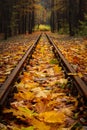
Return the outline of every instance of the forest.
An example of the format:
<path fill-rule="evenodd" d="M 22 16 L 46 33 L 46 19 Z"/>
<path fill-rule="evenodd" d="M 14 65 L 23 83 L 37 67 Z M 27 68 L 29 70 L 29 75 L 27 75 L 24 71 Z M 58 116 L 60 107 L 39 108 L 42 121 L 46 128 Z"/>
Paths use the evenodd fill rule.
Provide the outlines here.
<path fill-rule="evenodd" d="M 31 33 L 34 31 L 35 26 L 38 25 L 38 28 L 40 24 L 45 24 L 50 26 L 52 32 L 58 32 L 62 34 L 69 34 L 70 36 L 79 35 L 87 35 L 87 0 L 48 0 L 19 0 L 21 1 L 15 0 L 0 0 L 0 34 L 3 35 L 4 35 L 4 39 L 6 39 L 9 37 L 20 34 Z"/>
<path fill-rule="evenodd" d="M 52 0 L 51 3 L 51 25 L 53 33 L 55 31 L 60 31 L 61 33 L 66 32 L 64 33 L 68 33 L 72 36 L 74 36 L 76 34 L 83 35 L 87 35 L 87 30 L 86 32 L 87 28 L 87 1 L 85 0 Z"/>
<path fill-rule="evenodd" d="M 87 130 L 87 0 L 0 0 L 0 130 Z"/>

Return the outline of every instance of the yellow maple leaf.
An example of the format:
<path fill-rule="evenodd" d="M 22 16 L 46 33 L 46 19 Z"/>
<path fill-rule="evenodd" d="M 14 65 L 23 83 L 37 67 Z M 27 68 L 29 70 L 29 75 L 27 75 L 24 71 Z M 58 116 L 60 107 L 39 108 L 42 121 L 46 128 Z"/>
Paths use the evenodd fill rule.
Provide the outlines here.
<path fill-rule="evenodd" d="M 60 73 L 62 68 L 57 65 L 56 65 L 52 68 L 54 68 L 54 72 L 56 73 Z"/>
<path fill-rule="evenodd" d="M 57 123 L 61 124 L 64 123 L 65 119 L 65 115 L 61 112 L 53 111 L 47 111 L 49 112 L 40 113 L 39 115 L 40 119 L 41 119 L 46 122 L 49 123 Z"/>
<path fill-rule="evenodd" d="M 28 100 L 32 100 L 34 98 L 34 94 L 30 92 L 20 92 L 16 94 L 15 93 L 14 99 L 21 100 L 25 99 Z"/>
<path fill-rule="evenodd" d="M 50 130 L 50 126 L 46 125 L 45 123 L 38 120 L 34 118 L 33 118 L 31 122 L 31 123 L 36 129 L 41 130 Z"/>

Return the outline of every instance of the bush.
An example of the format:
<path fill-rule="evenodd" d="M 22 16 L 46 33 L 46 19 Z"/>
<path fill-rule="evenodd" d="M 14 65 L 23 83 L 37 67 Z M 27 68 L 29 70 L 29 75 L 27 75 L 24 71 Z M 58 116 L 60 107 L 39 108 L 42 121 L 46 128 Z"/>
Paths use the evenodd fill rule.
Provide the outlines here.
<path fill-rule="evenodd" d="M 61 34 L 69 34 L 69 28 L 67 24 L 66 23 L 64 27 L 60 29 L 58 33 Z"/>
<path fill-rule="evenodd" d="M 84 21 L 80 21 L 80 28 L 78 33 L 82 36 L 86 36 L 85 35 L 87 36 L 87 15 L 85 15 L 85 20 Z"/>

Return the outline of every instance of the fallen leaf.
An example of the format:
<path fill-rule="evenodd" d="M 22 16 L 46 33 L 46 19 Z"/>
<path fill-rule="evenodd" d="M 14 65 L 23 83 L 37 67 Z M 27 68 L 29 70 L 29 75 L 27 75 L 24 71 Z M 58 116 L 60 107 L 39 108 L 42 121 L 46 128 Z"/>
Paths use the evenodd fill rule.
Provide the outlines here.
<path fill-rule="evenodd" d="M 31 89 L 32 93 L 33 91 L 36 97 L 40 97 L 47 98 L 48 94 L 49 96 L 50 90 L 43 90 L 39 87 Z"/>
<path fill-rule="evenodd" d="M 82 73 L 78 72 L 80 73 L 68 73 L 68 75 L 79 76 L 81 79 L 83 77 Z"/>
<path fill-rule="evenodd" d="M 40 121 L 34 118 L 32 121 L 31 121 L 33 126 L 38 130 L 50 130 L 50 126 L 49 126 L 43 122 Z"/>
<path fill-rule="evenodd" d="M 12 113 L 15 117 L 16 115 L 16 118 L 23 120 L 25 120 L 25 122 L 29 123 L 31 119 L 35 116 L 37 116 L 37 112 L 36 114 L 33 110 L 28 109 L 26 106 L 18 106 L 16 109 L 12 108 L 8 109 L 4 109 L 4 111 L 2 112 L 7 113 Z"/>
<path fill-rule="evenodd" d="M 34 130 L 34 126 L 32 126 L 25 128 L 21 128 L 21 130 Z"/>
<path fill-rule="evenodd" d="M 60 73 L 62 68 L 57 65 L 56 65 L 52 68 L 54 68 L 55 75 L 56 74 Z"/>
<path fill-rule="evenodd" d="M 49 63 L 52 64 L 58 64 L 58 60 L 54 58 L 55 59 L 51 59 Z"/>
<path fill-rule="evenodd" d="M 63 124 L 65 120 L 65 115 L 61 112 L 51 111 L 47 111 L 49 112 L 40 113 L 39 116 L 42 121 L 49 123 L 56 123 Z"/>
<path fill-rule="evenodd" d="M 45 103 L 41 101 L 37 102 L 39 103 L 36 103 L 35 107 L 38 113 L 45 112 L 47 109 L 47 107 Z"/>
<path fill-rule="evenodd" d="M 26 91 L 28 92 L 22 90 L 22 91 L 16 94 L 15 93 L 14 99 L 17 99 L 18 101 L 22 100 L 26 100 L 24 99 L 28 100 L 32 100 L 34 98 L 34 94 L 30 92 Z"/>

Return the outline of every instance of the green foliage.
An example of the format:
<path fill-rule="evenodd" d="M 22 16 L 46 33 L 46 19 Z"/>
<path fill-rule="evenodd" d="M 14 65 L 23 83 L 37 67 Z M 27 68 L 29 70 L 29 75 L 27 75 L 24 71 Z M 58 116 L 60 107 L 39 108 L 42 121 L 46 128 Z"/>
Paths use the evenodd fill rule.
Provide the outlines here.
<path fill-rule="evenodd" d="M 40 30 L 43 31 L 49 31 L 50 30 L 50 26 L 48 25 L 42 25 L 42 23 L 39 27 Z"/>
<path fill-rule="evenodd" d="M 58 64 L 58 60 L 56 59 L 51 59 L 50 62 L 50 64 Z"/>
<path fill-rule="evenodd" d="M 87 35 L 87 14 L 85 14 L 85 20 L 83 21 L 79 21 L 80 23 L 79 35 L 83 36 Z"/>
<path fill-rule="evenodd" d="M 20 130 L 34 130 L 34 128 L 35 127 L 31 126 L 27 128 L 23 128 Z"/>
<path fill-rule="evenodd" d="M 64 28 L 61 28 L 58 33 L 60 34 L 64 34 Z"/>
<path fill-rule="evenodd" d="M 34 30 L 45 31 L 50 31 L 50 26 L 48 25 L 44 25 L 40 24 L 39 27 L 37 24 L 34 29 Z"/>
<path fill-rule="evenodd" d="M 77 122 L 72 126 L 71 130 L 76 130 L 78 128 L 80 130 L 82 129 L 82 124 L 78 122 Z"/>
<path fill-rule="evenodd" d="M 69 28 L 68 24 L 65 24 L 64 27 L 60 28 L 59 32 L 57 33 L 62 34 L 69 34 Z"/>

